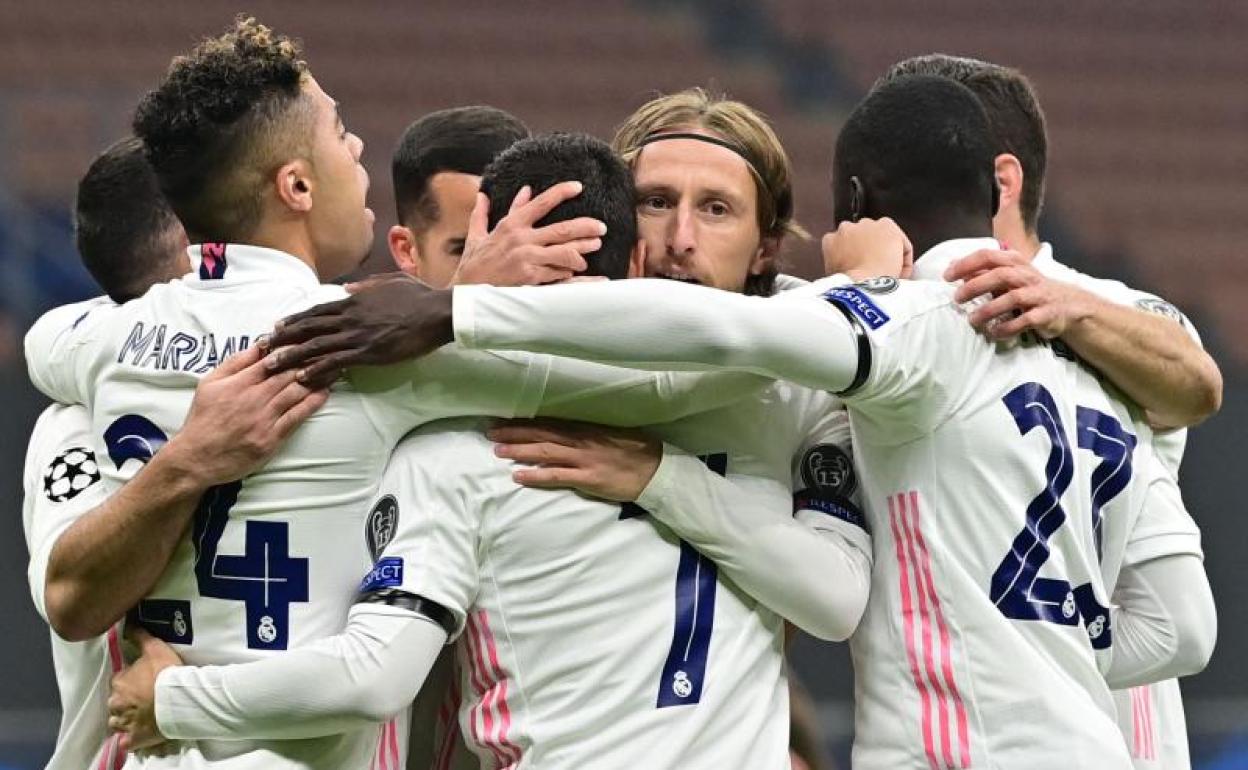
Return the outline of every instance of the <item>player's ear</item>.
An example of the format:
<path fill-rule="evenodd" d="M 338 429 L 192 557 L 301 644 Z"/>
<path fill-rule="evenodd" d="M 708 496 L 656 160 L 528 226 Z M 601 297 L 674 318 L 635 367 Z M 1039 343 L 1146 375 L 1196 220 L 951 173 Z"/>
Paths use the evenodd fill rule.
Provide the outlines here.
<path fill-rule="evenodd" d="M 275 175 L 275 185 L 278 198 L 282 205 L 293 211 L 308 212 L 312 209 L 313 183 L 310 165 L 304 159 L 295 159 L 279 167 Z"/>
<path fill-rule="evenodd" d="M 856 175 L 850 177 L 848 183 L 850 192 L 849 205 L 849 221 L 857 222 L 865 215 L 867 202 L 865 188 L 860 178 Z"/>
<path fill-rule="evenodd" d="M 410 228 L 402 225 L 394 225 L 388 230 L 387 240 L 391 256 L 399 270 L 414 277 L 419 278 L 419 248 L 416 237 Z"/>
<path fill-rule="evenodd" d="M 999 202 L 994 213 L 998 210 L 1006 209 L 1020 205 L 1023 182 L 1023 172 L 1021 164 L 1017 157 L 1009 153 L 1003 153 L 996 156 L 994 160 L 994 177 L 999 193 Z"/>
<path fill-rule="evenodd" d="M 751 275 L 761 275 L 772 267 L 779 252 L 783 235 L 764 236 L 761 240 L 755 255 L 751 262 L 749 270 Z"/>
<path fill-rule="evenodd" d="M 645 265 L 647 250 L 645 241 L 639 238 L 634 245 L 630 253 L 627 278 L 638 278 L 645 276 Z"/>

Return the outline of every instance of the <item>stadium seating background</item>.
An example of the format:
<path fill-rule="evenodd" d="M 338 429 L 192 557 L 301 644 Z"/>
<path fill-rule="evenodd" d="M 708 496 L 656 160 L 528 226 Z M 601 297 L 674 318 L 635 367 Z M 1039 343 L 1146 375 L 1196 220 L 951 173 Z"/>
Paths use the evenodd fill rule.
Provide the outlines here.
<path fill-rule="evenodd" d="M 364 138 L 380 235 L 392 216 L 388 155 L 404 125 L 429 110 L 464 103 L 488 103 L 514 111 L 536 130 L 578 129 L 609 137 L 614 125 L 649 96 L 697 84 L 723 90 L 769 113 L 797 166 L 798 217 L 816 235 L 830 224 L 828 180 L 832 140 L 845 113 L 889 62 L 931 50 L 975 56 L 1020 67 L 1035 80 L 1051 124 L 1049 203 L 1042 229 L 1071 264 L 1163 293 L 1196 319 L 1227 374 L 1226 405 L 1217 419 L 1193 432 L 1183 478 L 1189 505 L 1205 529 L 1209 571 L 1221 609 L 1221 645 L 1208 672 L 1185 683 L 1196 756 L 1210 759 L 1248 732 L 1248 670 L 1237 653 L 1248 641 L 1243 607 L 1248 595 L 1238 574 L 1248 528 L 1239 514 L 1238 461 L 1245 456 L 1248 350 L 1232 342 L 1248 327 L 1248 267 L 1241 244 L 1248 238 L 1248 46 L 1248 6 L 1228 0 L 1185 4 L 1176 0 L 1104 0 L 1092 4 L 1002 3 L 987 0 L 832 2 L 825 0 L 551 0 L 538 4 L 454 0 L 331 2 L 255 0 L 245 10 L 303 41 L 315 74 L 341 104 L 347 124 Z M 42 403 L 25 382 L 18 343 L 22 332 L 45 307 L 96 293 L 73 253 L 69 213 L 75 183 L 92 156 L 125 131 L 134 102 L 161 75 L 171 56 L 224 27 L 241 6 L 216 0 L 161 4 L 131 0 L 0 0 L 0 397 L 5 405 L 0 484 L 0 604 L 5 630 L 0 649 L 0 767 L 37 767 L 55 730 L 56 704 L 44 630 L 26 596 L 18 475 L 28 431 Z M 844 650 L 803 640 L 796 648 L 796 667 L 820 701 L 831 743 L 839 753 L 849 732 L 850 675 Z M 792 271 L 810 276 L 818 267 L 817 242 L 790 244 L 788 255 Z M 366 269 L 386 268 L 384 240 L 379 238 Z"/>

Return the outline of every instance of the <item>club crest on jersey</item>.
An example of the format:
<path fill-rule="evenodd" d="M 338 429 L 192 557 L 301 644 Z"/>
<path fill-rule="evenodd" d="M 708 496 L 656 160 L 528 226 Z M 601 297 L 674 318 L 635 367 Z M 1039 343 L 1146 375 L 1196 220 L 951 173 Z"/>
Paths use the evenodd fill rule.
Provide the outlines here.
<path fill-rule="evenodd" d="M 688 698 L 692 693 L 693 689 L 693 685 L 686 672 L 682 670 L 679 670 L 674 673 L 672 684 L 672 690 L 673 694 L 682 699 Z"/>
<path fill-rule="evenodd" d="M 806 487 L 822 495 L 848 497 L 857 489 L 857 481 L 852 461 L 848 454 L 838 446 L 831 444 L 822 444 L 809 448 L 803 457 L 801 467 L 801 476 Z"/>
<path fill-rule="evenodd" d="M 43 491 L 47 499 L 54 503 L 65 502 L 72 499 L 88 488 L 100 481 L 100 474 L 94 453 L 86 447 L 72 447 L 63 451 L 50 462 L 43 475 Z"/>
<path fill-rule="evenodd" d="M 899 284 L 896 278 L 889 276 L 878 276 L 855 283 L 854 286 L 859 287 L 868 292 L 875 294 L 887 294 L 893 292 L 898 288 Z"/>
<path fill-rule="evenodd" d="M 226 251 L 226 244 L 217 242 L 201 244 L 201 261 L 199 271 L 200 278 L 204 280 L 222 279 L 227 268 Z"/>
<path fill-rule="evenodd" d="M 1184 318 L 1182 312 L 1177 307 L 1170 303 L 1157 298 L 1146 298 L 1138 300 L 1136 303 L 1136 307 L 1144 311 L 1162 316 L 1183 324 Z"/>
<path fill-rule="evenodd" d="M 385 495 L 377 501 L 367 517 L 365 534 L 366 542 L 370 555 L 374 562 L 378 560 L 387 545 L 391 542 L 397 529 L 399 510 L 396 498 L 391 495 Z"/>
<path fill-rule="evenodd" d="M 856 316 L 872 329 L 876 331 L 892 319 L 861 289 L 852 285 L 835 287 L 824 293 L 823 298 L 846 309 Z"/>

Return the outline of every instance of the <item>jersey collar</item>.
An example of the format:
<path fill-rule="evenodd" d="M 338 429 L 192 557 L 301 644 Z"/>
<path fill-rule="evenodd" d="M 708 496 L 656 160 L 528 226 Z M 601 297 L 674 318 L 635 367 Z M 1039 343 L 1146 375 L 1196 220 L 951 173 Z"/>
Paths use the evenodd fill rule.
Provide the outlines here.
<path fill-rule="evenodd" d="M 1041 264 L 1058 264 L 1053 254 L 1052 246 L 1047 242 L 1042 242 L 1038 250 L 1032 260 L 1032 262 L 1039 269 Z"/>
<path fill-rule="evenodd" d="M 977 238 L 964 238 L 948 240 L 935 245 L 915 260 L 913 278 L 917 280 L 944 281 L 943 274 L 951 263 L 980 249 L 1001 249 L 999 242 L 992 238 L 981 237 Z"/>
<path fill-rule="evenodd" d="M 292 255 L 281 251 L 252 245 L 229 243 L 206 243 L 189 246 L 188 251 L 193 269 L 187 280 L 191 285 L 202 284 L 206 289 L 213 284 L 271 281 L 313 286 L 321 284 L 318 278 L 310 266 Z"/>

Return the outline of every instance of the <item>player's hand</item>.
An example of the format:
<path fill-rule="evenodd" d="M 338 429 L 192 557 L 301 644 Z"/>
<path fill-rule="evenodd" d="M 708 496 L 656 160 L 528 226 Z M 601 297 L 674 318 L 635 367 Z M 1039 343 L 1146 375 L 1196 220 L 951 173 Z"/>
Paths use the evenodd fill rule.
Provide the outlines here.
<path fill-rule="evenodd" d="M 155 690 L 157 675 L 166 668 L 183 664 L 171 647 L 140 628 L 132 628 L 127 634 L 139 648 L 141 657 L 111 679 L 111 692 L 108 702 L 109 716 L 108 723 L 110 731 L 124 734 L 129 751 L 150 749 L 168 740 L 160 733 L 155 716 Z"/>
<path fill-rule="evenodd" d="M 535 197 L 527 185 L 518 192 L 507 215 L 500 220 L 493 231 L 487 232 L 489 201 L 485 194 L 478 192 L 476 204 L 470 217 L 464 252 L 453 280 L 454 284 L 486 284 L 498 286 L 512 286 L 542 284 L 563 280 L 587 267 L 583 255 L 601 249 L 601 237 L 606 231 L 606 225 L 597 219 L 585 217 L 555 223 L 539 228 L 535 224 L 562 203 L 579 195 L 583 187 L 580 182 L 571 181 L 554 185 Z"/>
<path fill-rule="evenodd" d="M 421 356 L 453 340 L 450 291 L 433 289 L 403 273 L 391 273 L 348 286 L 351 296 L 343 300 L 320 305 L 283 319 L 266 342 L 266 349 L 271 350 L 264 362 L 272 372 L 298 369 L 296 379 L 311 388 L 329 387 L 345 367 L 389 364 Z"/>
<path fill-rule="evenodd" d="M 311 389 L 297 381 L 293 371 L 271 375 L 263 361 L 259 346 L 254 346 L 227 359 L 199 382 L 183 428 L 161 451 L 162 460 L 181 461 L 180 466 L 202 487 L 234 481 L 247 475 L 267 462 L 290 434 L 325 402 L 329 391 Z"/>
<path fill-rule="evenodd" d="M 1075 323 L 1091 315 L 1096 299 L 1076 286 L 1049 278 L 1040 273 L 1030 261 L 1017 252 L 984 249 L 975 252 L 953 263 L 945 272 L 944 278 L 949 281 L 965 281 L 955 292 L 955 301 L 966 302 L 984 295 L 991 296 L 990 300 L 975 308 L 969 316 L 971 324 L 994 339 L 1007 339 L 1031 330 L 1047 339 L 1061 336 Z"/>
<path fill-rule="evenodd" d="M 856 222 L 842 222 L 835 231 L 825 234 L 821 242 L 825 275 L 845 274 L 858 281 L 881 276 L 908 278 L 913 274 L 913 247 L 901 228 L 891 219 L 886 217 L 878 220 L 862 219 Z"/>
<path fill-rule="evenodd" d="M 589 496 L 617 502 L 634 501 L 650 482 L 662 459 L 662 443 L 640 431 L 605 427 L 587 423 L 553 420 L 510 420 L 497 422 L 486 434 L 495 444 L 495 455 L 523 464 L 513 471 L 513 479 L 519 484 L 532 487 L 573 489 Z"/>

